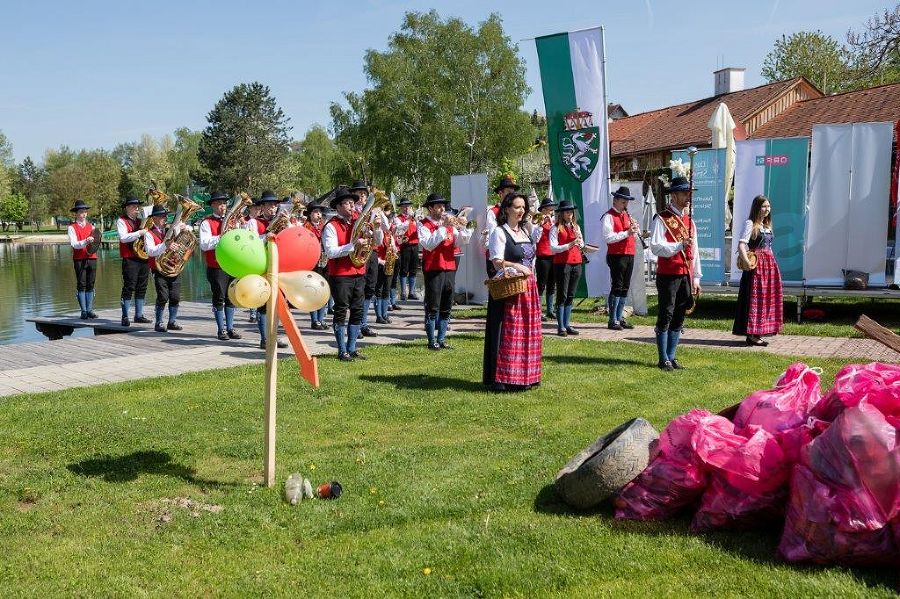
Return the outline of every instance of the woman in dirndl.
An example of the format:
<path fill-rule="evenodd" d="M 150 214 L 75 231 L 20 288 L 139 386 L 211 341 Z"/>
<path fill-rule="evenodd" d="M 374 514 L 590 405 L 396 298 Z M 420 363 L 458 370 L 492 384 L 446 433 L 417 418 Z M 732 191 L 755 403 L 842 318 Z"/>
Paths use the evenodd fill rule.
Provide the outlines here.
<path fill-rule="evenodd" d="M 523 194 L 510 193 L 501 201 L 497 227 L 491 232 L 488 245 L 489 258 L 501 277 L 504 270 L 528 275 L 526 292 L 497 301 L 489 296 L 483 362 L 483 383 L 494 391 L 524 391 L 540 384 L 542 351 L 541 308 L 534 271 L 536 237 L 542 229 L 531 226 L 531 220 L 526 218 L 527 198 Z"/>
<path fill-rule="evenodd" d="M 738 247 L 742 259 L 747 263 L 749 251 L 754 251 L 758 262 L 754 269 L 743 271 L 740 284 L 733 334 L 746 336 L 746 344 L 752 346 L 765 346 L 769 344 L 762 337 L 775 335 L 781 331 L 783 326 L 783 291 L 780 271 L 772 251 L 773 235 L 770 202 L 765 195 L 757 195 L 752 202 L 749 218 L 745 223 Z"/>

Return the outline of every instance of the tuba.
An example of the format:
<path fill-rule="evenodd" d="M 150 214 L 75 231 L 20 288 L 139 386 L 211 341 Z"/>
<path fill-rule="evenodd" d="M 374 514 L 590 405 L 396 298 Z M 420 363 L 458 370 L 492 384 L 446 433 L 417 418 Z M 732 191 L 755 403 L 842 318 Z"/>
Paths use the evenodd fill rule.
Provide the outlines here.
<path fill-rule="evenodd" d="M 224 235 L 228 231 L 239 228 L 240 224 L 239 220 L 241 213 L 253 203 L 252 199 L 245 191 L 240 193 L 226 212 L 224 217 L 220 235 Z"/>
<path fill-rule="evenodd" d="M 166 277 L 174 277 L 181 273 L 199 243 L 197 238 L 188 226 L 176 235 L 175 230 L 182 222 L 186 223 L 190 215 L 201 209 L 199 205 L 188 198 L 176 195 L 178 203 L 175 219 L 168 229 L 164 240 L 167 244 L 167 248 L 156 260 L 158 271 Z M 179 246 L 177 250 L 172 249 L 173 243 Z"/>
<path fill-rule="evenodd" d="M 282 203 L 278 205 L 277 213 L 270 222 L 266 230 L 267 234 L 276 235 L 291 225 L 291 219 L 295 211 L 298 210 L 297 204 L 302 205 L 302 199 L 298 199 L 287 205 Z"/>
<path fill-rule="evenodd" d="M 151 200 L 150 208 L 158 205 L 165 206 L 169 198 L 167 194 L 158 190 L 156 182 L 152 179 L 150 186 L 145 196 Z M 146 260 L 148 256 L 144 247 L 144 238 L 142 234 L 133 243 L 132 247 L 137 257 Z M 145 232 L 151 228 L 152 224 L 152 219 L 148 216 L 143 221 L 141 225 L 141 230 Z"/>
<path fill-rule="evenodd" d="M 390 202 L 389 197 L 380 190 L 374 190 L 369 193 L 367 201 L 353 225 L 351 232 L 350 243 L 355 244 L 357 240 L 364 238 L 370 241 L 369 247 L 363 250 L 358 250 L 355 246 L 349 257 L 354 267 L 360 267 L 366 264 L 372 251 L 374 243 L 374 227 L 372 222 L 373 216 L 378 215 Z"/>

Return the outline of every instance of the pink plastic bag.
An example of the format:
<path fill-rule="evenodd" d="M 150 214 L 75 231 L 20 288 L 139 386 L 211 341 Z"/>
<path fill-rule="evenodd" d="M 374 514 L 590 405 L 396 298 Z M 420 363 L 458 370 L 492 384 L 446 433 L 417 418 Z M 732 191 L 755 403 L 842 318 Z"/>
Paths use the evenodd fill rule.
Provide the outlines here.
<path fill-rule="evenodd" d="M 694 451 L 692 444 L 693 434 L 704 419 L 712 416 L 709 412 L 702 410 L 693 410 L 674 419 L 661 433 L 659 441 L 659 454 L 637 478 L 626 485 L 614 499 L 615 517 L 619 519 L 653 520 L 666 518 L 695 502 L 707 485 L 706 470 Z"/>
<path fill-rule="evenodd" d="M 735 428 L 739 430 L 751 425 L 756 425 L 771 433 L 776 433 L 790 429 L 795 429 L 805 423 L 811 410 L 821 399 L 819 373 L 802 363 L 795 363 L 788 368 L 776 382 L 773 389 L 754 392 L 742 401 L 734 419 Z"/>
<path fill-rule="evenodd" d="M 900 445 L 898 429 L 891 425 L 880 410 L 864 401 L 855 407 L 846 409 L 837 416 L 833 424 L 802 451 L 800 464 L 794 468 L 786 524 L 778 551 L 786 560 L 855 565 L 881 565 L 900 564 L 896 541 L 889 522 L 900 512 Z"/>
<path fill-rule="evenodd" d="M 820 419 L 831 422 L 846 408 L 855 406 L 864 400 L 880 410 L 894 427 L 900 428 L 900 366 L 875 362 L 867 364 L 850 364 L 841 369 L 835 377 L 835 384 L 826 396 L 812 411 L 812 415 Z"/>

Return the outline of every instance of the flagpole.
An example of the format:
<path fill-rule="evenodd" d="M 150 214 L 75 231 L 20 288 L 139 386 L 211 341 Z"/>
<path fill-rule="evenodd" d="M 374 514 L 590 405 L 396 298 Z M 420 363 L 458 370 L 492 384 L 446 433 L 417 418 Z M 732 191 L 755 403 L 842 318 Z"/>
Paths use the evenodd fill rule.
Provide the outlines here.
<path fill-rule="evenodd" d="M 609 136 L 608 123 L 609 119 L 608 112 L 608 88 L 606 72 L 606 61 L 605 26 L 600 25 L 602 56 L 603 100 L 603 119 L 605 131 L 605 140 L 607 147 L 607 179 L 611 181 L 611 142 Z M 604 201 L 609 202 L 608 196 Z"/>
<path fill-rule="evenodd" d="M 556 35 L 561 35 L 564 33 L 576 33 L 598 29 L 602 30 L 605 26 L 600 25 L 598 26 L 594 26 L 573 30 L 568 30 L 564 32 L 558 33 L 549 34 L 527 38 L 520 39 L 519 42 L 535 41 L 536 40 L 545 37 L 550 37 Z"/>

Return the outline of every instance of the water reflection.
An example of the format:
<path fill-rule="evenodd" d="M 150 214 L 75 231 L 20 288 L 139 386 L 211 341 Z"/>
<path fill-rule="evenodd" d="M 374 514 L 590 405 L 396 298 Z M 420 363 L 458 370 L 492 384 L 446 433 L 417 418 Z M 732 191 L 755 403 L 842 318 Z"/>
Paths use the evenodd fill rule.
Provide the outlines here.
<path fill-rule="evenodd" d="M 79 310 L 75 294 L 75 277 L 72 262 L 72 249 L 67 245 L 53 245 L 0 243 L 0 344 L 46 340 L 35 328 L 33 324 L 24 320 L 37 315 L 48 316 Z M 117 246 L 102 248 L 99 253 L 94 309 L 118 308 L 121 289 L 121 262 Z M 201 256 L 196 252 L 182 274 L 181 298 L 185 301 L 210 299 L 210 293 Z M 147 295 L 147 314 L 152 316 L 155 293 L 151 274 Z M 90 335 L 90 329 L 76 329 L 74 336 Z"/>

